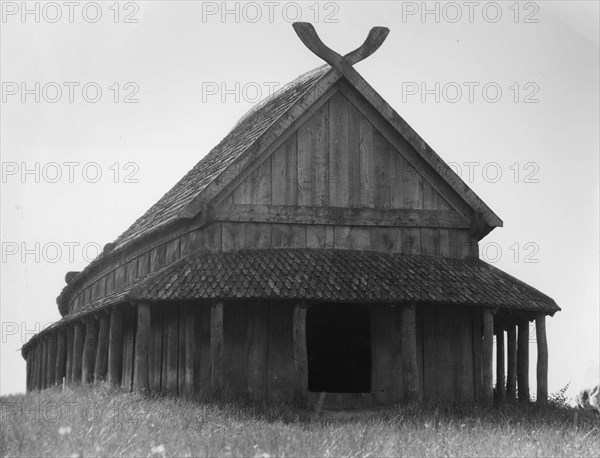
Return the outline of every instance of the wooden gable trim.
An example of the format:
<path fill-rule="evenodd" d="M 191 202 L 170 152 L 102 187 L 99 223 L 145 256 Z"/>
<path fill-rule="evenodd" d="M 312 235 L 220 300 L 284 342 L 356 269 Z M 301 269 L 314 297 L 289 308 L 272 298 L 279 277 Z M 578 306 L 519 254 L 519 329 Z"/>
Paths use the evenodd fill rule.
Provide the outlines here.
<path fill-rule="evenodd" d="M 209 218 L 211 220 L 225 222 L 253 222 L 276 223 L 334 225 L 377 226 L 406 227 L 429 227 L 469 229 L 471 225 L 453 210 L 392 209 L 384 210 L 369 208 L 323 207 L 301 206 L 229 204 L 223 203 L 213 209 Z"/>

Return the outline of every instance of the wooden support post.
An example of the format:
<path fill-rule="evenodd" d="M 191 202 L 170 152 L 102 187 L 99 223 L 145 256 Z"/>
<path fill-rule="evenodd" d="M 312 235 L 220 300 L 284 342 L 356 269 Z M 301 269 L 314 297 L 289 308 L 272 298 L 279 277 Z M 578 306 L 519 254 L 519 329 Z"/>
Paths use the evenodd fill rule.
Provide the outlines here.
<path fill-rule="evenodd" d="M 150 338 L 151 312 L 150 304 L 140 303 L 137 306 L 137 332 L 135 350 L 135 374 L 134 387 L 137 391 L 148 392 L 149 388 L 149 380 L 148 365 Z"/>
<path fill-rule="evenodd" d="M 516 328 L 514 324 L 510 324 L 507 329 L 507 372 L 506 395 L 509 402 L 513 402 L 516 400 L 517 378 L 517 339 Z"/>
<path fill-rule="evenodd" d="M 499 402 L 504 402 L 506 398 L 505 381 L 505 364 L 504 341 L 504 330 L 499 327 L 496 336 L 496 389 L 497 397 Z"/>
<path fill-rule="evenodd" d="M 528 320 L 524 320 L 518 323 L 518 337 L 517 360 L 518 398 L 520 402 L 529 402 L 530 399 L 529 394 L 529 324 Z"/>
<path fill-rule="evenodd" d="M 29 348 L 28 359 L 30 358 L 31 360 L 31 370 L 30 387 L 30 391 L 32 391 L 36 390 L 36 386 L 37 378 L 36 380 L 37 371 L 36 373 L 37 367 L 36 354 L 35 345 L 33 345 Z"/>
<path fill-rule="evenodd" d="M 38 388 L 37 379 L 38 370 L 39 372 L 38 365 L 38 359 L 37 354 L 38 356 L 37 345 L 33 344 L 30 351 L 32 359 L 33 366 L 33 370 L 31 374 L 31 390 L 35 392 Z"/>
<path fill-rule="evenodd" d="M 194 394 L 194 352 L 201 350 L 198 348 L 194 348 L 195 336 L 195 306 L 189 305 L 185 307 L 184 306 L 185 320 L 185 388 L 184 393 L 187 398 L 192 398 Z"/>
<path fill-rule="evenodd" d="M 42 352 L 42 362 L 41 367 L 42 365 L 41 384 L 41 389 L 45 389 L 47 386 L 47 378 L 48 356 L 48 345 L 47 338 L 43 337 L 41 340 Z"/>
<path fill-rule="evenodd" d="M 266 378 L 268 353 L 267 352 L 268 321 L 269 303 L 252 303 L 248 305 L 248 323 L 247 327 L 248 345 L 248 359 L 247 363 L 248 373 L 248 394 L 251 399 L 257 401 L 262 401 L 266 394 L 266 390 L 267 382 Z"/>
<path fill-rule="evenodd" d="M 223 388 L 223 310 L 224 306 L 222 301 L 215 301 L 211 307 L 211 333 L 210 337 L 211 347 L 211 384 L 213 395 L 219 395 Z"/>
<path fill-rule="evenodd" d="M 493 316 L 491 310 L 486 307 L 483 311 L 483 329 L 482 352 L 482 403 L 490 405 L 493 403 Z"/>
<path fill-rule="evenodd" d="M 47 377 L 47 387 L 56 386 L 56 364 L 57 354 L 58 336 L 56 330 L 50 333 L 47 341 L 48 347 Z"/>
<path fill-rule="evenodd" d="M 106 312 L 101 312 L 99 319 L 99 323 L 98 340 L 97 351 L 95 359 L 94 378 L 94 382 L 100 382 L 106 379 L 108 368 L 108 357 L 110 333 L 110 317 Z"/>
<path fill-rule="evenodd" d="M 108 380 L 111 385 L 116 386 L 120 386 L 122 368 L 123 350 L 123 313 L 120 307 L 117 306 L 111 310 L 110 315 L 109 338 L 108 361 Z"/>
<path fill-rule="evenodd" d="M 96 318 L 92 316 L 86 319 L 85 326 L 86 324 L 86 329 L 84 342 L 82 366 L 82 383 L 93 383 L 96 351 L 97 351 L 98 333 L 98 326 Z"/>
<path fill-rule="evenodd" d="M 405 399 L 409 402 L 419 401 L 419 385 L 420 387 L 417 353 L 416 326 L 416 321 L 415 304 L 401 307 L 401 340 L 402 362 L 402 379 L 405 392 Z"/>
<path fill-rule="evenodd" d="M 37 371 L 37 378 L 36 376 L 37 381 L 36 386 L 37 384 L 37 390 L 43 390 L 43 383 L 44 379 L 43 374 L 43 341 L 39 340 L 37 343 L 37 358 L 36 356 L 38 366 Z"/>
<path fill-rule="evenodd" d="M 482 394 L 482 318 L 482 314 L 479 308 L 474 308 L 472 312 L 473 340 L 474 391 L 476 402 L 481 403 L 483 399 Z"/>
<path fill-rule="evenodd" d="M 82 371 L 83 353 L 84 343 L 83 326 L 81 322 L 73 322 L 73 353 L 72 374 L 71 378 L 73 384 L 77 384 L 81 382 L 82 376 Z"/>
<path fill-rule="evenodd" d="M 167 333 L 165 345 L 166 345 L 166 393 L 170 395 L 176 396 L 178 393 L 179 357 L 179 306 L 172 305 L 166 314 L 167 320 Z"/>
<path fill-rule="evenodd" d="M 296 400 L 300 405 L 305 406 L 307 401 L 308 389 L 308 362 L 307 351 L 306 328 L 306 323 L 307 307 L 306 303 L 302 302 L 295 305 L 293 315 L 293 353 L 295 369 L 295 380 L 294 395 Z"/>
<path fill-rule="evenodd" d="M 31 390 L 31 378 L 32 364 L 31 351 L 30 349 L 27 353 L 26 358 L 26 392 L 30 392 Z"/>
<path fill-rule="evenodd" d="M 67 342 L 66 340 L 67 349 L 66 374 L 65 372 L 66 385 L 70 385 L 72 383 L 73 361 L 74 337 L 73 327 L 71 323 L 66 326 L 66 332 Z"/>
<path fill-rule="evenodd" d="M 67 349 L 67 336 L 65 326 L 64 328 L 59 329 L 57 335 L 57 351 L 55 367 L 55 385 L 61 385 L 65 376 L 66 371 Z"/>
<path fill-rule="evenodd" d="M 185 353 L 186 347 L 186 330 L 187 306 L 182 304 L 179 308 L 178 340 L 178 365 L 177 370 L 178 392 L 179 396 L 184 396 L 186 392 L 186 382 L 185 378 L 186 368 L 186 357 Z"/>
<path fill-rule="evenodd" d="M 545 315 L 541 313 L 536 316 L 536 330 L 537 352 L 537 392 L 536 399 L 538 403 L 546 403 L 548 399 L 548 348 L 546 334 Z"/>

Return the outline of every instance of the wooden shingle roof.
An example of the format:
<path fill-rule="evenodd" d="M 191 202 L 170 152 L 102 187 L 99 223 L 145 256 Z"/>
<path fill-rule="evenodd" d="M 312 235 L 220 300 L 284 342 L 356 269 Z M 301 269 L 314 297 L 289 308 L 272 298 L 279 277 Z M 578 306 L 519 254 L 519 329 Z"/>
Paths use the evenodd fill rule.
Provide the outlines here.
<path fill-rule="evenodd" d="M 554 300 L 532 287 L 479 259 L 462 260 L 442 257 L 385 253 L 368 251 L 325 249 L 275 249 L 271 250 L 251 250 L 232 253 L 206 254 L 192 253 L 137 284 L 128 294 L 129 299 L 154 301 L 163 300 L 226 299 L 236 298 L 281 299 L 352 302 L 379 302 L 398 303 L 415 302 L 500 307 L 531 311 L 554 313 L 560 309 Z"/>

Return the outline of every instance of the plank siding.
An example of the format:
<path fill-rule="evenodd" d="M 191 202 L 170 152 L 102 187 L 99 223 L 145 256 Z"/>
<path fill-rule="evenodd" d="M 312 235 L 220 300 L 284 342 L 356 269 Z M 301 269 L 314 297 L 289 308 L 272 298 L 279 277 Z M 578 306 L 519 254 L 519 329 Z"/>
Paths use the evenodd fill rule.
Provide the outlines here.
<path fill-rule="evenodd" d="M 394 308 L 389 305 L 380 304 L 370 307 L 371 317 L 371 351 L 372 369 L 371 390 L 373 397 L 373 402 L 377 405 L 386 405 L 398 400 L 394 398 L 394 387 L 399 381 L 401 384 L 401 378 L 397 377 L 395 373 L 394 354 L 396 345 L 394 345 L 395 333 L 397 336 L 396 321 L 394 315 Z"/>
<path fill-rule="evenodd" d="M 293 306 L 289 304 L 269 304 L 268 327 L 268 348 L 275 351 L 268 351 L 267 374 L 267 385 L 266 389 L 268 399 L 275 402 L 279 402 L 292 398 L 294 391 L 295 370 L 293 360 L 292 337 L 292 324 Z"/>
<path fill-rule="evenodd" d="M 238 302 L 225 303 L 223 314 L 223 353 L 224 391 L 228 396 L 235 397 L 241 396 L 245 394 L 248 381 L 247 364 L 248 339 L 247 312 L 246 304 Z"/>
<path fill-rule="evenodd" d="M 374 127 L 372 122 L 339 91 L 292 133 L 284 143 L 253 172 L 244 178 L 240 184 L 221 200 L 226 203 L 287 206 L 404 209 L 450 210 L 450 205 L 407 159 L 407 151 L 397 151 L 384 136 Z M 404 142 L 399 147 L 409 149 L 408 143 Z"/>
<path fill-rule="evenodd" d="M 248 394 L 251 399 L 256 400 L 260 400 L 264 399 L 266 392 L 267 360 L 268 350 L 267 346 L 268 316 L 269 309 L 268 304 L 254 302 L 247 304 L 247 315 L 248 319 L 247 326 L 247 362 Z"/>

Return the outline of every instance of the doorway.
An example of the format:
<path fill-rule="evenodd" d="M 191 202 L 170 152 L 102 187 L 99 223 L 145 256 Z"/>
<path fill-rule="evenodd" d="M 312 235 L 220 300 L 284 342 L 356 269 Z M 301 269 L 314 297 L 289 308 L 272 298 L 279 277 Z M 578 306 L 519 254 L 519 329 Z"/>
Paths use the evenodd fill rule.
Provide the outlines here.
<path fill-rule="evenodd" d="M 307 335 L 308 370 L 308 387 L 310 392 L 351 393 L 371 393 L 371 331 L 369 310 L 358 304 L 330 304 L 316 304 L 308 309 L 306 325 Z"/>

